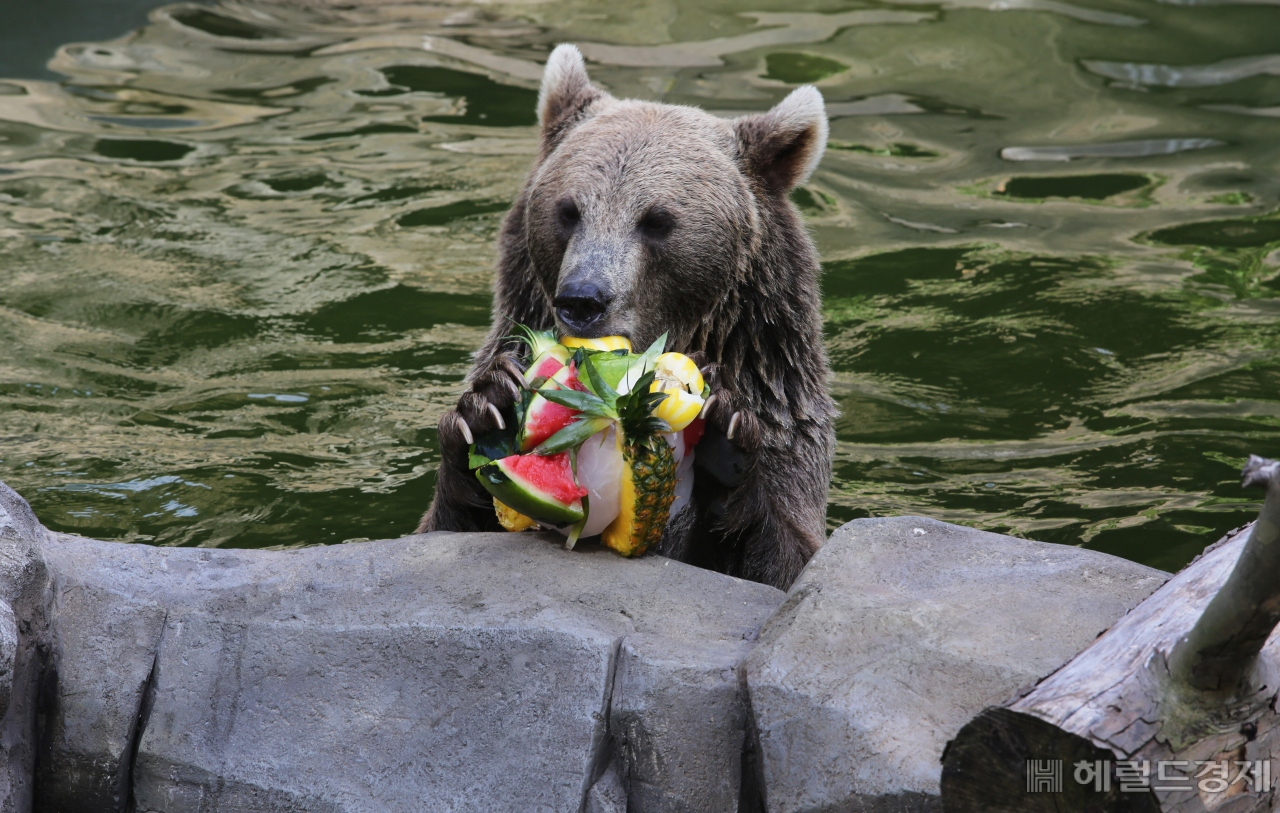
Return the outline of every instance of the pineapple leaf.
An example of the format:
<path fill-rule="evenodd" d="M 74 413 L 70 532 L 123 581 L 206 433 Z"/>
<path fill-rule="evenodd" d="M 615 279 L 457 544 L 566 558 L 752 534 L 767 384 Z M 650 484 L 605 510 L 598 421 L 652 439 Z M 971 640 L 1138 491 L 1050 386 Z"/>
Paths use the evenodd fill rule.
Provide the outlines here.
<path fill-rule="evenodd" d="M 634 361 L 629 366 L 618 386 L 620 390 L 625 389 L 629 392 L 635 392 L 642 389 L 647 391 L 648 384 L 641 385 L 634 381 L 635 378 L 655 369 L 658 356 L 662 354 L 668 335 L 664 333 L 643 353 L 634 357 Z"/>
<path fill-rule="evenodd" d="M 663 353 L 668 337 L 668 333 L 664 332 L 652 345 L 641 354 L 638 363 L 643 363 L 642 369 L 649 369 L 655 366 L 657 358 Z"/>
<path fill-rule="evenodd" d="M 649 370 L 638 380 L 632 391 L 632 396 L 638 400 L 642 400 L 646 397 L 656 393 L 650 393 L 650 388 L 656 377 L 655 370 Z"/>
<path fill-rule="evenodd" d="M 618 413 L 624 436 L 629 439 L 641 439 L 656 433 L 663 433 L 671 431 L 668 424 L 663 420 L 654 418 L 652 414 L 657 405 L 669 395 L 663 392 L 650 392 L 649 389 L 655 379 L 655 372 L 651 370 L 640 377 L 631 391 L 618 399 Z"/>
<path fill-rule="evenodd" d="M 584 518 L 574 525 L 572 527 L 569 535 L 566 539 L 565 548 L 572 551 L 585 527 L 589 513 L 589 500 L 588 496 L 583 496 L 582 501 L 584 512 Z"/>
<path fill-rule="evenodd" d="M 615 353 L 601 353 L 592 358 L 592 364 L 603 379 L 616 392 L 621 385 L 622 381 L 634 362 L 639 357 L 629 354 L 619 355 Z"/>
<path fill-rule="evenodd" d="M 527 345 L 530 351 L 530 358 L 535 359 L 546 351 L 558 344 L 553 330 L 536 331 L 524 325 L 511 320 L 517 333 L 503 338 L 510 341 L 520 341 Z"/>
<path fill-rule="evenodd" d="M 597 411 L 606 404 L 601 398 L 589 392 L 585 392 L 569 389 L 544 389 L 538 393 L 545 399 L 556 404 L 581 411 Z"/>
<path fill-rule="evenodd" d="M 642 406 L 643 411 L 647 414 L 652 414 L 660 403 L 664 400 L 669 397 L 668 393 L 660 391 L 658 392 L 651 392 L 644 395 L 639 401 Z"/>
<path fill-rule="evenodd" d="M 581 415 L 572 423 L 557 432 L 532 451 L 535 455 L 548 455 L 578 447 L 594 434 L 605 429 L 611 424 L 612 420 L 606 417 L 593 417 Z"/>
<path fill-rule="evenodd" d="M 581 369 L 586 372 L 587 380 L 583 384 L 607 406 L 611 408 L 615 406 L 618 396 L 616 390 L 607 383 L 601 375 L 592 358 L 586 358 Z"/>

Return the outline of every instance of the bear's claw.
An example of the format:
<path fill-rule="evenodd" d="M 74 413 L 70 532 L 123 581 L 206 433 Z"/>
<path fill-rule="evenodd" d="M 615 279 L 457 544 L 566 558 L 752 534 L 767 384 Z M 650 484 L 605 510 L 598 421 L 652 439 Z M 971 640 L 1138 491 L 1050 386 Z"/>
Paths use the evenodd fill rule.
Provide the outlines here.
<path fill-rule="evenodd" d="M 698 417 L 704 419 L 708 417 L 711 411 L 711 410 L 718 398 L 718 394 L 711 393 L 705 401 Z"/>
<path fill-rule="evenodd" d="M 498 408 L 493 403 L 487 403 L 486 405 L 487 409 L 497 426 L 498 430 L 506 430 L 505 422 Z"/>
<path fill-rule="evenodd" d="M 528 383 L 524 374 L 526 369 L 514 358 L 505 354 L 498 359 L 495 365 L 510 376 L 507 382 L 513 386 L 513 395 L 518 398 L 520 388 L 528 388 Z"/>

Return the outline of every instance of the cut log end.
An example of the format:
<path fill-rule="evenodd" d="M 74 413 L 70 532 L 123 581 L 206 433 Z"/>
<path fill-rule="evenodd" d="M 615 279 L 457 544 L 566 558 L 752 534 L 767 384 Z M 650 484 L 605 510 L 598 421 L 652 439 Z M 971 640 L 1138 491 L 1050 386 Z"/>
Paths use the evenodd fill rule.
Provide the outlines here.
<path fill-rule="evenodd" d="M 1278 808 L 1274 769 L 1280 754 L 1280 696 L 1280 637 L 1270 635 L 1280 621 L 1280 463 L 1252 456 L 1242 473 L 1246 486 L 1264 486 L 1268 493 L 1258 520 L 1245 532 L 1215 545 L 1060 669 L 1005 707 L 987 709 L 959 732 L 943 755 L 942 800 L 946 813 L 988 812 L 1125 813 L 1160 810 L 1170 813 L 1274 813 Z"/>
<path fill-rule="evenodd" d="M 1038 718 L 1002 707 L 988 708 L 961 729 L 944 752 L 941 785 L 944 813 L 1060 813 L 1064 811 L 1106 811 L 1110 813 L 1159 813 L 1160 807 L 1150 792 L 1123 792 L 1111 776 L 1115 755 Z"/>

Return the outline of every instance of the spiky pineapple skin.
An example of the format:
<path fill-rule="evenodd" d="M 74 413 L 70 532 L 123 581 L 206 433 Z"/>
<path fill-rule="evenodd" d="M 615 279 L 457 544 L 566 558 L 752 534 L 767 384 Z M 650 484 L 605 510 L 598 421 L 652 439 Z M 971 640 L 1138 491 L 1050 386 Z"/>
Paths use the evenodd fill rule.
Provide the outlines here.
<path fill-rule="evenodd" d="M 623 507 L 619 516 L 602 534 L 603 543 L 620 554 L 629 557 L 642 555 L 661 541 L 675 493 L 676 477 L 676 463 L 671 446 L 661 437 L 651 437 L 645 442 L 625 443 L 623 449 L 626 476 L 622 492 Z"/>

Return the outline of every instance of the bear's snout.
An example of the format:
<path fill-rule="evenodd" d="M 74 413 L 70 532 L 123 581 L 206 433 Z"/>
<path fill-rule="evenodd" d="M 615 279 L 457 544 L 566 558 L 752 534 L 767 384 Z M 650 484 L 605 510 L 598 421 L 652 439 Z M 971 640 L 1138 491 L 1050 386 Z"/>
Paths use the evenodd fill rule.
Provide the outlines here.
<path fill-rule="evenodd" d="M 570 283 L 563 288 L 553 301 L 558 316 L 567 327 L 575 331 L 585 331 L 601 319 L 607 310 L 611 298 L 597 286 L 589 283 Z"/>

